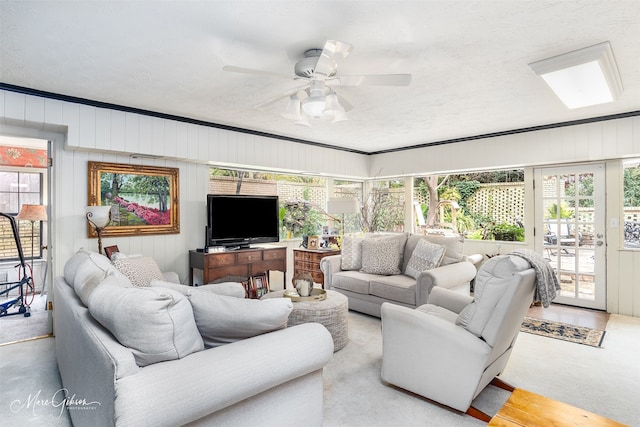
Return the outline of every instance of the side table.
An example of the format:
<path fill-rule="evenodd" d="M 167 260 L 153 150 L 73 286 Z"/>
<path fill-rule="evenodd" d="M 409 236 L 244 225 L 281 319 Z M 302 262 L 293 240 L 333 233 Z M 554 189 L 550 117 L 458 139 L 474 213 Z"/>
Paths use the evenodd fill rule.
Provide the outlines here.
<path fill-rule="evenodd" d="M 319 283 L 324 289 L 324 275 L 320 268 L 320 263 L 321 259 L 327 256 L 340 254 L 341 250 L 317 250 L 301 248 L 293 249 L 294 259 L 294 273 L 293 278 L 300 274 L 307 273 L 311 275 L 315 283 Z"/>
<path fill-rule="evenodd" d="M 343 348 L 348 342 L 348 301 L 347 297 L 335 291 L 327 290 L 327 298 L 321 301 L 303 302 L 293 302 L 293 308 L 288 320 L 288 326 L 292 326 L 304 323 L 319 323 L 325 326 L 330 332 L 334 342 L 334 352 Z M 265 295 L 260 299 L 273 298 L 282 298 L 285 291 L 276 291 Z"/>

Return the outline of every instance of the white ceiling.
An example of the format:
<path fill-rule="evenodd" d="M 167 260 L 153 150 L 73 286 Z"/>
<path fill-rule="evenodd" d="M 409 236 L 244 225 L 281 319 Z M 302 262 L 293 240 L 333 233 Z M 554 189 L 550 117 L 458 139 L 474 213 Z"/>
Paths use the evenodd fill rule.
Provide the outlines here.
<path fill-rule="evenodd" d="M 124 1 L 5 1 L 0 2 L 0 83 L 174 115 L 367 152 L 374 152 L 535 126 L 640 111 L 640 0 L 564 1 L 468 1 Z M 281 116 L 286 99 L 261 110 L 251 106 L 301 84 L 291 80 L 224 72 L 221 68 L 226 64 L 293 74 L 293 66 L 308 48 L 321 47 L 328 38 L 353 44 L 354 49 L 339 67 L 338 74 L 410 73 L 414 76 L 409 87 L 341 87 L 336 90 L 354 106 L 349 121 L 337 123 L 313 119 L 311 128 L 296 125 Z M 605 41 L 611 42 L 625 91 L 621 99 L 609 104 L 573 110 L 566 109 L 527 65 L 533 62 Z"/>

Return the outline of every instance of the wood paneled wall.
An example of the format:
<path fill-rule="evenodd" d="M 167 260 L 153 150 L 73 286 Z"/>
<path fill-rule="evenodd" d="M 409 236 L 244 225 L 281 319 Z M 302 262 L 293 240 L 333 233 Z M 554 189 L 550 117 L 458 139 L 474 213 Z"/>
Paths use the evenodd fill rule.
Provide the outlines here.
<path fill-rule="evenodd" d="M 116 244 L 124 253 L 138 253 L 154 257 L 165 271 L 177 271 L 182 282 L 186 282 L 188 273 L 188 250 L 203 246 L 204 236 L 206 195 L 209 189 L 209 161 L 224 164 L 248 165 L 259 168 L 323 173 L 329 175 L 363 177 L 367 174 L 367 156 L 343 151 L 296 143 L 187 123 L 0 90 L 0 133 L 13 136 L 42 137 L 53 141 L 53 190 L 51 196 L 51 248 L 53 260 L 53 275 L 62 274 L 64 263 L 75 251 L 82 247 L 97 250 L 97 240 L 87 238 L 87 224 L 84 218 L 84 208 L 87 204 L 87 161 L 95 161 L 179 167 L 180 219 L 180 234 L 152 236 L 107 238 L 103 239 L 103 246 Z M 160 159 L 132 158 L 132 154 L 160 156 Z"/>

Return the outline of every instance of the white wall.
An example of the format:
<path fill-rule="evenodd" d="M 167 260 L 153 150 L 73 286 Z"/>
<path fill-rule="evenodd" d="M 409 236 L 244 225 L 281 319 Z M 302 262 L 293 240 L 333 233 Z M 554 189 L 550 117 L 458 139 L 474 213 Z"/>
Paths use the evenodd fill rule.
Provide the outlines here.
<path fill-rule="evenodd" d="M 184 283 L 187 277 L 187 251 L 201 245 L 205 216 L 204 203 L 208 179 L 207 161 L 295 171 L 311 171 L 346 177 L 371 177 L 460 171 L 608 160 L 640 155 L 640 118 L 636 117 L 403 151 L 371 156 L 367 156 L 190 124 L 4 91 L 0 91 L 0 134 L 47 138 L 54 142 L 53 192 L 51 200 L 51 214 L 53 274 L 61 274 L 64 263 L 79 247 L 96 248 L 96 239 L 88 239 L 83 213 L 87 200 L 87 164 L 89 160 L 176 167 L 180 170 L 181 233 L 177 235 L 105 238 L 102 245 L 117 244 L 123 251 L 148 255 L 156 258 L 163 269 L 176 271 Z M 608 283 L 607 306 L 609 312 L 640 316 L 640 251 L 622 250 L 619 229 L 610 229 L 608 245 Z M 607 161 L 607 217 L 621 217 L 621 168 L 618 161 Z M 467 244 L 466 253 L 497 253 L 495 243 Z M 134 152 L 162 156 L 161 160 L 137 160 L 130 157 Z M 502 254 L 510 249 L 505 245 L 499 249 Z M 533 207 L 533 194 L 526 204 Z"/>
<path fill-rule="evenodd" d="M 489 170 L 499 168 L 517 167 L 597 161 L 635 156 L 640 155 L 640 116 L 634 117 L 530 132 L 421 148 L 371 156 L 369 167 L 369 176 L 395 176 L 407 174 L 429 174 L 476 170 Z"/>

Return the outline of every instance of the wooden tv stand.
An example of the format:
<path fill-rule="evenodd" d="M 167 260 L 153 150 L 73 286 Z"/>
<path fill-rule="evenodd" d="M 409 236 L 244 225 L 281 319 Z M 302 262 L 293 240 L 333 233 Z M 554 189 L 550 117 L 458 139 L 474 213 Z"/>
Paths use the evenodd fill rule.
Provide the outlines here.
<path fill-rule="evenodd" d="M 203 284 L 207 284 L 219 279 L 230 275 L 248 277 L 264 273 L 269 270 L 276 270 L 286 272 L 286 247 L 255 247 L 257 248 L 242 249 L 229 251 L 206 253 L 193 250 L 189 251 L 189 285 L 193 285 L 193 270 L 198 269 L 203 271 Z"/>

